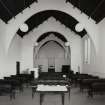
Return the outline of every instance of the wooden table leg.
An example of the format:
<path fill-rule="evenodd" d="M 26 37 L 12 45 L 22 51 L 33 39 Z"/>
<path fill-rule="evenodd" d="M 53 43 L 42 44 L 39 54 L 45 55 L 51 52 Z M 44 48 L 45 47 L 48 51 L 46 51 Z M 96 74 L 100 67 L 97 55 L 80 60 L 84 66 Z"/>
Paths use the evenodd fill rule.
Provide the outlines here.
<path fill-rule="evenodd" d="M 61 94 L 62 98 L 62 105 L 64 105 L 64 104 L 65 96 L 64 98 L 65 94 L 63 93 Z"/>
<path fill-rule="evenodd" d="M 32 88 L 32 98 L 34 98 L 35 90 L 35 88 Z"/>
<path fill-rule="evenodd" d="M 34 98 L 34 93 L 35 95 L 36 89 L 37 87 L 32 87 L 32 98 Z"/>
<path fill-rule="evenodd" d="M 42 105 L 43 101 L 44 94 L 40 93 L 40 105 Z"/>
<path fill-rule="evenodd" d="M 69 97 L 69 103 L 70 101 L 70 86 L 68 89 L 69 94 L 68 99 Z"/>

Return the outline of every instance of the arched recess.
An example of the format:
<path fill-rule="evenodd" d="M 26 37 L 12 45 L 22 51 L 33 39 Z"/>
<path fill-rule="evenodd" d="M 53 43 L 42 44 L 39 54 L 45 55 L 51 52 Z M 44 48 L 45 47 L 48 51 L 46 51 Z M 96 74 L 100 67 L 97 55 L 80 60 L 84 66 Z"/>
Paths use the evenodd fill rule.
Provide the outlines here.
<path fill-rule="evenodd" d="M 81 23 L 82 23 L 84 27 L 89 34 L 89 35 L 91 38 L 94 44 L 96 51 L 98 51 L 98 45 L 97 47 L 98 41 L 98 31 L 97 26 L 93 20 L 92 19 L 88 19 L 88 15 L 87 17 L 84 13 L 80 14 L 82 13 L 76 8 L 72 8 L 74 7 L 69 3 L 65 3 L 65 1 L 64 0 L 60 1 L 60 2 L 59 4 L 59 0 L 58 1 L 58 3 L 56 0 L 50 1 L 52 0 L 39 0 L 39 2 L 37 3 L 33 3 L 30 7 L 32 8 L 27 8 L 21 13 L 17 15 L 15 19 L 10 20 L 8 25 L 7 27 L 7 31 L 5 37 L 6 37 L 5 42 L 6 44 L 7 42 L 6 49 L 7 53 L 8 51 L 8 49 L 10 44 L 13 37 L 17 31 L 20 25 L 26 21 L 28 19 L 34 14 L 36 14 L 41 11 L 52 10 L 56 10 L 61 11 L 71 16 L 72 16 Z M 45 5 L 48 4 L 47 6 Z"/>
<path fill-rule="evenodd" d="M 55 40 L 53 41 L 59 42 L 59 43 L 66 51 L 65 46 L 65 42 L 60 39 L 56 36 L 55 37 L 55 33 L 57 33 L 59 32 L 45 32 L 47 33 L 43 33 L 42 35 L 41 34 L 37 40 L 37 42 L 39 38 L 44 35 L 46 34 L 50 34 L 46 37 L 45 38 L 45 39 L 40 42 L 42 43 L 38 42 L 38 46 L 39 47 L 35 46 L 35 47 L 39 49 L 36 50 L 39 51 L 40 47 L 45 43 L 50 40 Z M 64 35 L 62 35 L 59 33 L 59 34 L 60 36 L 58 37 L 62 37 Z M 67 43 L 67 40 L 66 41 Z M 37 52 L 37 53 L 38 53 L 39 52 Z"/>
<path fill-rule="evenodd" d="M 61 72 L 62 65 L 67 64 L 65 65 L 70 65 L 70 62 L 67 61 L 70 60 L 70 59 L 66 57 L 65 59 L 65 50 L 59 43 L 59 42 L 54 41 L 56 40 L 50 40 L 46 42 L 40 47 L 37 58 L 35 61 L 37 61 L 38 66 L 41 65 L 42 65 L 42 70 L 45 71 L 51 66 L 52 67 L 53 66 L 54 67 L 56 72 Z"/>
<path fill-rule="evenodd" d="M 71 65 L 71 57 L 70 46 L 65 46 L 65 42 L 60 39 L 56 36 L 53 34 L 56 32 L 51 33 L 53 32 L 46 32 L 50 34 L 44 38 L 46 39 L 44 39 L 38 43 L 38 45 L 33 47 L 33 67 L 37 67 L 38 66 L 36 60 L 37 62 L 39 52 L 43 45 L 44 46 L 47 42 L 51 41 L 54 41 L 55 42 L 63 48 L 65 53 L 65 60 L 67 60 L 68 64 Z M 42 36 L 47 34 L 45 33 L 40 36 L 39 37 L 37 40 Z M 60 34 L 59 34 L 59 35 L 63 36 Z"/>

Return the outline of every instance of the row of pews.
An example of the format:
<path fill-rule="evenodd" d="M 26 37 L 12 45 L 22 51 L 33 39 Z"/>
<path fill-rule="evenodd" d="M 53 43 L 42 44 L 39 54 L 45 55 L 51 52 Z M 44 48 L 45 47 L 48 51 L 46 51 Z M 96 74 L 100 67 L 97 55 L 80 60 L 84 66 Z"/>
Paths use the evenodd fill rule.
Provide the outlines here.
<path fill-rule="evenodd" d="M 30 82 L 31 81 L 35 78 L 30 74 L 19 74 L 17 75 L 12 75 L 9 77 L 4 77 L 4 79 L 0 79 L 0 95 L 9 95 L 10 97 L 10 99 L 15 99 L 16 92 L 18 89 L 19 92 L 23 92 L 24 88 L 24 85 L 28 85 Z"/>
<path fill-rule="evenodd" d="M 64 72 L 41 72 L 39 73 L 39 79 L 44 79 L 44 80 L 61 80 L 64 79 L 64 77 L 66 78 L 72 79 L 74 75 L 74 72 L 73 71 L 70 71 L 66 73 L 66 72 L 65 73 Z M 63 76 L 65 76 L 63 77 Z"/>
<path fill-rule="evenodd" d="M 12 75 L 8 77 L 4 77 L 3 79 L 0 79 L 0 96 L 3 95 L 9 95 L 10 97 L 10 99 L 15 99 L 16 93 L 18 89 L 19 92 L 23 92 L 24 90 L 24 86 L 28 86 L 32 85 L 32 82 L 33 80 L 35 85 L 37 83 L 34 78 L 34 76 L 31 72 L 30 74 L 22 74 Z M 42 80 L 44 81 L 42 82 L 43 84 L 45 80 L 45 83 L 52 84 L 50 85 L 55 84 L 65 84 L 65 82 L 62 83 L 62 81 L 66 78 L 70 78 L 68 77 L 71 75 L 65 74 L 61 72 L 56 72 L 52 73 L 46 72 L 41 72 L 40 71 L 38 80 Z M 64 78 L 63 76 L 64 75 Z M 38 82 L 39 84 L 39 81 Z M 66 77 L 65 76 L 66 75 Z"/>
<path fill-rule="evenodd" d="M 87 74 L 81 74 L 77 73 L 77 75 L 76 73 L 73 80 L 76 86 L 79 86 L 81 92 L 86 91 L 89 97 L 94 97 L 92 96 L 98 94 L 102 95 L 100 94 L 105 94 L 105 78 L 100 78 L 100 77 Z"/>
<path fill-rule="evenodd" d="M 74 73 L 73 71 L 68 72 L 70 73 L 65 73 L 65 74 L 61 72 L 57 72 L 49 74 L 48 72 L 43 72 L 39 73 L 39 77 L 37 82 L 37 80 L 35 82 L 34 76 L 31 74 L 24 74 L 12 75 L 8 77 L 4 77 L 4 79 L 0 79 L 0 95 L 9 95 L 10 97 L 10 99 L 15 99 L 16 91 L 18 90 L 19 92 L 23 92 L 24 88 L 24 86 L 26 86 L 30 85 L 31 82 L 31 85 L 39 83 L 45 83 L 50 85 L 54 84 L 56 85 L 61 83 L 62 84 L 66 84 L 61 82 L 63 81 L 64 82 L 65 80 L 70 83 L 70 85 L 74 84 L 79 87 L 81 92 L 86 91 L 89 97 L 93 97 L 93 95 L 98 94 L 104 94 L 105 92 L 105 78 L 100 78 L 100 77 L 87 74 Z"/>

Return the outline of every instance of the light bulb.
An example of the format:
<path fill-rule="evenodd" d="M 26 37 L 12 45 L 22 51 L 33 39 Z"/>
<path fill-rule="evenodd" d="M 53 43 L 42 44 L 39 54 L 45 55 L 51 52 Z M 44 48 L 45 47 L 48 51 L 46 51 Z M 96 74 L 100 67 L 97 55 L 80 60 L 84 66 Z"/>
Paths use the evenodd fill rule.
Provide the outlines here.
<path fill-rule="evenodd" d="M 71 44 L 69 42 L 65 42 L 65 46 L 69 46 Z"/>
<path fill-rule="evenodd" d="M 79 32 L 83 31 L 84 27 L 81 23 L 77 23 L 75 27 L 75 29 L 78 33 Z"/>
<path fill-rule="evenodd" d="M 20 30 L 23 32 L 27 32 L 28 30 L 28 25 L 24 23 L 24 25 L 23 23 L 20 27 Z"/>

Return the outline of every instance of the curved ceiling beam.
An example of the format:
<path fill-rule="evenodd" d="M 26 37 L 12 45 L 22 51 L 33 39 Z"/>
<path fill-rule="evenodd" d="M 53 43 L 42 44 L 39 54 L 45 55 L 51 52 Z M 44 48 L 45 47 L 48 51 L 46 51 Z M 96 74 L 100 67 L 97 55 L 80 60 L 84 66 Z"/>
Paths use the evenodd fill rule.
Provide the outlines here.
<path fill-rule="evenodd" d="M 39 48 L 45 43 L 52 40 L 60 43 L 60 44 L 64 49 L 65 47 L 65 42 L 62 41 L 62 40 L 55 36 L 55 33 L 49 33 L 49 36 L 45 37 L 45 39 L 38 43 L 39 47 L 38 45 Z M 40 36 L 38 37 L 40 37 L 46 34 L 47 33 L 44 33 Z M 60 32 L 59 34 L 61 35 Z M 58 32 L 57 31 L 57 33 L 58 33 Z"/>
<path fill-rule="evenodd" d="M 29 32 L 35 28 L 39 26 L 38 25 L 42 24 L 44 21 L 51 17 L 55 18 L 57 21 L 60 21 L 60 23 L 65 25 L 65 26 L 69 28 L 77 34 L 81 36 L 82 38 L 86 33 L 85 29 L 82 30 L 84 31 L 78 32 L 75 30 L 75 27 L 78 22 L 78 21 L 71 16 L 61 11 L 55 10 L 48 10 L 46 11 L 42 11 L 36 14 L 35 14 L 28 19 L 25 23 L 27 24 L 29 28 L 28 32 L 23 32 L 19 29 L 17 33 L 22 37 Z"/>
<path fill-rule="evenodd" d="M 53 34 L 64 42 L 67 42 L 67 40 L 64 36 L 57 32 L 51 31 L 53 32 L 49 32 L 42 34 L 44 35 L 39 36 L 39 39 L 38 37 L 37 42 L 39 42 L 46 38 L 47 37 L 51 34 Z"/>
<path fill-rule="evenodd" d="M 81 13 L 76 7 L 75 9 L 72 7 L 74 6 L 69 3 L 65 3 L 65 1 L 63 0 L 59 3 L 59 2 L 56 1 L 58 0 L 52 0 L 54 1 L 48 0 L 41 0 L 37 3 L 33 3 L 30 7 L 31 8 L 26 8 L 23 12 L 23 13 L 18 14 L 16 17 L 16 19 L 11 19 L 13 20 L 9 21 L 7 33 L 5 36 L 6 36 L 5 42 L 7 43 L 6 48 L 7 52 L 9 47 L 9 46 L 13 37 L 19 28 L 21 24 L 22 24 L 28 19 L 35 14 L 37 14 L 39 12 L 49 10 L 56 10 L 61 11 L 71 16 L 77 20 L 81 23 L 82 23 L 84 27 L 88 33 L 94 44 L 96 51 L 97 53 L 98 49 L 98 31 L 97 27 L 95 23 L 91 18 L 89 19 L 88 20 L 88 16 L 82 13 L 81 15 Z M 47 6 L 45 5 L 48 4 Z"/>
<path fill-rule="evenodd" d="M 64 49 L 65 48 L 57 41 L 53 40 L 49 40 L 43 44 L 39 49 L 39 52 L 41 48 L 47 44 L 52 41 L 59 45 L 60 47 Z M 66 50 L 64 50 L 64 51 L 65 51 Z"/>

